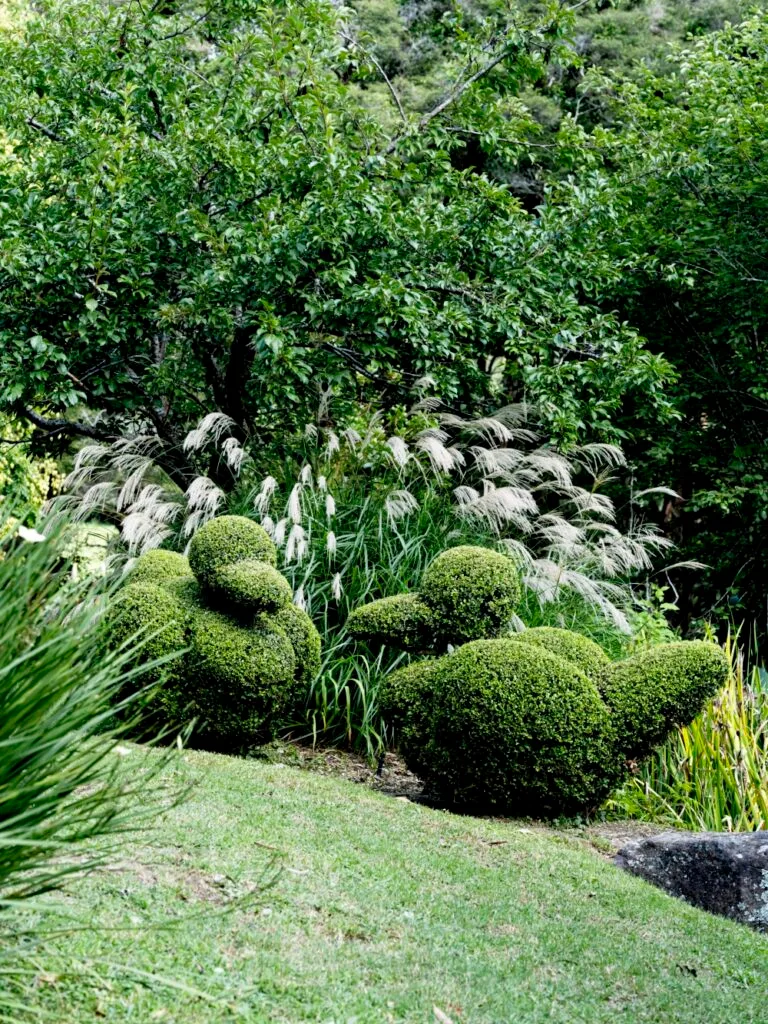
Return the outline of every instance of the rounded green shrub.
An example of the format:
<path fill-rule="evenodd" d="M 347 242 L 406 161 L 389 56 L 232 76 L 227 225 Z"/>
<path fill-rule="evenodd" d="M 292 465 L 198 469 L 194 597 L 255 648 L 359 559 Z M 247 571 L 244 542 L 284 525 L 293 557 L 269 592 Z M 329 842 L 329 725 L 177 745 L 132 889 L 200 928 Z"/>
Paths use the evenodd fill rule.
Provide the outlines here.
<path fill-rule="evenodd" d="M 181 577 L 191 577 L 192 573 L 187 559 L 180 553 L 159 549 L 154 549 L 145 553 L 138 558 L 126 576 L 126 583 L 161 582 L 165 580 Z"/>
<path fill-rule="evenodd" d="M 640 759 L 663 741 L 672 728 L 690 722 L 703 708 L 707 700 L 715 696 L 727 681 L 730 666 L 724 651 L 714 644 L 702 641 L 684 641 L 661 645 L 610 665 L 603 671 L 599 683 L 603 698 L 612 712 L 619 746 L 627 759 Z"/>
<path fill-rule="evenodd" d="M 531 628 L 513 636 L 515 640 L 540 647 L 575 665 L 592 678 L 598 676 L 610 663 L 609 657 L 599 645 L 587 637 L 565 629 L 544 626 Z"/>
<path fill-rule="evenodd" d="M 294 715 L 298 715 L 306 703 L 311 683 L 320 671 L 321 665 L 321 640 L 320 635 L 307 613 L 290 602 L 273 615 L 274 624 L 284 631 L 291 643 L 295 655 L 296 665 L 294 675 L 294 684 L 290 703 Z"/>
<path fill-rule="evenodd" d="M 296 665 L 296 655 L 284 630 L 270 624 L 263 616 L 250 629 L 213 610 L 199 610 L 191 622 L 187 681 L 190 695 L 199 709 L 206 732 L 229 743 L 236 741 L 242 744 L 259 740 L 272 733 L 283 720 L 289 701 Z"/>
<path fill-rule="evenodd" d="M 427 568 L 421 582 L 419 595 L 433 612 L 436 632 L 446 641 L 458 644 L 480 638 L 490 638 L 500 635 L 506 628 L 521 597 L 521 585 L 518 571 L 514 563 L 506 556 L 490 549 L 471 546 L 460 546 L 442 552 Z"/>
<path fill-rule="evenodd" d="M 292 590 L 286 578 L 273 566 L 263 561 L 248 559 L 220 567 L 209 576 L 208 587 L 211 594 L 225 606 L 229 605 L 235 611 L 243 613 L 275 612 L 292 601 Z"/>
<path fill-rule="evenodd" d="M 421 755 L 429 734 L 429 724 L 432 718 L 433 682 L 437 674 L 435 670 L 440 662 L 438 658 L 423 658 L 384 676 L 378 690 L 378 705 L 390 735 L 415 770 L 421 770 Z"/>
<path fill-rule="evenodd" d="M 153 583 L 134 583 L 123 588 L 117 595 L 106 616 L 107 643 L 113 650 L 128 642 L 135 642 L 137 662 L 146 664 L 161 659 L 169 659 L 143 673 L 136 682 L 141 686 L 154 683 L 159 685 L 150 702 L 152 710 L 161 710 L 165 717 L 176 725 L 183 721 L 186 702 L 181 690 L 185 659 L 181 653 L 187 645 L 188 609 L 163 587 Z"/>
<path fill-rule="evenodd" d="M 198 530 L 192 540 L 189 550 L 189 566 L 202 586 L 215 588 L 215 575 L 219 569 L 246 560 L 256 560 L 266 562 L 272 566 L 276 566 L 276 549 L 269 536 L 263 528 L 247 518 L 238 516 L 222 516 L 208 522 Z"/>
<path fill-rule="evenodd" d="M 291 586 L 273 565 L 277 552 L 263 529 L 245 518 L 226 516 L 205 525 L 194 538 L 190 550 L 191 566 L 183 556 L 165 551 L 151 552 L 139 558 L 107 619 L 108 643 L 118 645 L 138 629 L 151 632 L 156 625 L 161 631 L 147 646 L 147 657 L 160 657 L 172 649 L 187 648 L 171 673 L 164 673 L 158 701 L 163 703 L 173 726 L 195 717 L 204 724 L 202 734 L 219 749 L 232 750 L 269 738 L 279 727 L 293 725 L 304 706 L 311 681 L 320 670 L 320 637 L 307 614 L 293 605 Z"/>
<path fill-rule="evenodd" d="M 150 661 L 167 656 L 185 647 L 186 622 L 187 616 L 184 609 L 172 594 L 156 584 L 147 582 L 140 582 L 124 587 L 117 595 L 108 612 L 107 619 L 110 646 L 114 649 L 131 639 L 136 641 L 143 661 Z"/>
<path fill-rule="evenodd" d="M 522 815 L 565 814 L 598 803 L 619 777 L 619 768 L 610 713 L 596 687 L 580 669 L 542 648 L 507 638 L 469 642 L 428 668 L 432 707 L 427 739 L 416 761 L 419 770 L 443 801 L 463 809 Z"/>
<path fill-rule="evenodd" d="M 431 649 L 435 641 L 436 625 L 435 617 L 430 609 L 418 595 L 403 593 L 375 601 L 354 610 L 347 619 L 347 627 L 352 636 L 375 643 L 388 644 L 405 650 L 422 651 Z"/>

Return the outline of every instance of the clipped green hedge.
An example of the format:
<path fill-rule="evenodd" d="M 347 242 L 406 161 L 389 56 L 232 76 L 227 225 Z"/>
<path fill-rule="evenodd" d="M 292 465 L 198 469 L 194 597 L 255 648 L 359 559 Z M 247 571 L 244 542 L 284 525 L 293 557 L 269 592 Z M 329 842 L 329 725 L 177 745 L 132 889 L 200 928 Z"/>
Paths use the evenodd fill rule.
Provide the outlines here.
<path fill-rule="evenodd" d="M 210 577 L 209 590 L 223 605 L 241 613 L 275 612 L 292 601 L 292 590 L 287 580 L 277 569 L 265 562 L 252 559 L 247 560 L 219 567 Z"/>
<path fill-rule="evenodd" d="M 288 703 L 288 713 L 290 720 L 285 724 L 292 724 L 292 720 L 299 717 L 306 703 L 312 681 L 321 669 L 321 637 L 309 616 L 294 604 L 289 602 L 273 616 L 273 623 L 284 632 L 291 643 L 295 656 L 294 683 Z"/>
<path fill-rule="evenodd" d="M 431 610 L 417 594 L 404 593 L 382 599 L 354 610 L 347 619 L 347 627 L 352 636 L 374 643 L 390 644 L 404 650 L 421 651 L 429 650 L 435 642 L 436 620 Z"/>
<path fill-rule="evenodd" d="M 539 816 L 574 812 L 598 802 L 616 782 L 621 772 L 610 713 L 594 684 L 577 667 L 542 648 L 510 639 L 474 640 L 426 667 L 432 714 L 425 743 L 415 760 L 428 783 L 444 801 L 457 808 Z"/>
<path fill-rule="evenodd" d="M 433 612 L 436 633 L 455 645 L 475 639 L 497 637 L 506 629 L 522 595 L 519 573 L 511 559 L 497 551 L 473 546 L 459 546 L 445 551 L 436 557 L 424 573 L 418 594 Z"/>
<path fill-rule="evenodd" d="M 641 759 L 663 741 L 672 728 L 690 722 L 727 682 L 730 664 L 722 649 L 712 643 L 701 641 L 683 641 L 659 646 L 612 664 L 602 674 L 599 684 L 605 702 L 611 708 L 619 746 L 628 759 Z"/>
<path fill-rule="evenodd" d="M 589 638 L 566 629 L 545 626 L 531 628 L 514 635 L 514 639 L 520 642 L 537 646 L 554 654 L 575 665 L 592 678 L 598 677 L 610 662 L 609 657 L 601 647 Z"/>
<path fill-rule="evenodd" d="M 160 582 L 177 577 L 192 577 L 192 573 L 187 559 L 179 553 L 160 549 L 155 549 L 147 552 L 139 557 L 126 575 L 126 583 Z"/>
<path fill-rule="evenodd" d="M 207 733 L 229 744 L 246 744 L 256 737 L 269 734 L 271 723 L 282 720 L 289 706 L 296 663 L 296 655 L 286 633 L 264 618 L 251 628 L 243 628 L 225 614 L 202 609 L 191 619 L 190 650 L 186 679 L 188 693 L 199 709 L 203 720 L 201 724 Z"/>
<path fill-rule="evenodd" d="M 435 670 L 440 663 L 440 658 L 424 658 L 392 672 L 385 676 L 379 686 L 378 697 L 379 708 L 387 724 L 389 739 L 394 741 L 415 769 L 420 763 L 420 755 L 426 743 L 433 711 L 433 701 Z"/>
<path fill-rule="evenodd" d="M 276 565 L 276 548 L 266 531 L 252 520 L 238 516 L 222 516 L 208 522 L 196 532 L 189 547 L 189 566 L 201 585 L 215 589 L 216 585 L 215 575 L 219 569 L 247 560 L 263 561 L 272 566 Z"/>
<path fill-rule="evenodd" d="M 160 688 L 165 708 L 176 725 L 180 715 L 197 716 L 204 736 L 219 749 L 238 750 L 271 737 L 278 728 L 293 725 L 304 706 L 311 682 L 320 668 L 320 636 L 306 613 L 293 605 L 290 584 L 274 567 L 275 549 L 264 530 L 246 518 L 226 516 L 202 526 L 190 545 L 190 561 L 173 552 L 153 551 L 140 557 L 133 568 L 109 618 L 109 644 L 116 645 L 142 627 L 160 631 L 141 657 L 158 656 L 188 647 Z"/>

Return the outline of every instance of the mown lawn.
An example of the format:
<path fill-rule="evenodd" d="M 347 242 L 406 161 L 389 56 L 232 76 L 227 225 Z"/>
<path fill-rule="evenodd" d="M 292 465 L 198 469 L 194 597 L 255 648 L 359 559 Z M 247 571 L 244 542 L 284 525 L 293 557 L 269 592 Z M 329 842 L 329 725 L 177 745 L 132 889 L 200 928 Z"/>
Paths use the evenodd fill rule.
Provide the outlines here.
<path fill-rule="evenodd" d="M 199 782 L 188 800 L 160 822 L 151 846 L 136 847 L 119 865 L 74 885 L 65 911 L 87 927 L 48 938 L 44 944 L 18 937 L 37 974 L 32 998 L 59 1021 L 179 1022 L 321 1022 L 325 1024 L 450 1021 L 471 1024 L 601 1023 L 765 1024 L 768 1019 L 768 940 L 734 924 L 698 912 L 623 874 L 585 844 L 511 823 L 456 816 L 372 792 L 363 786 L 290 768 L 189 751 L 183 769 Z M 279 874 L 265 890 L 253 891 L 264 879 L 273 855 L 280 860 Z"/>

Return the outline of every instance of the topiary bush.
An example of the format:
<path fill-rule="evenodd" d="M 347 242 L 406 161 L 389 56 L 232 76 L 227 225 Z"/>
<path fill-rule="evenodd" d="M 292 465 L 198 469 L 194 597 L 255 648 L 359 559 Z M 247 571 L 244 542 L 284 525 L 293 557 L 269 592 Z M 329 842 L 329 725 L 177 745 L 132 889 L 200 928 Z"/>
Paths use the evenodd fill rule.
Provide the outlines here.
<path fill-rule="evenodd" d="M 514 566 L 505 556 L 481 548 L 463 547 L 444 551 L 426 570 L 417 594 L 378 601 L 356 610 L 349 619 L 349 630 L 358 638 L 420 651 L 438 650 L 448 642 L 461 644 L 443 656 L 418 660 L 384 678 L 379 693 L 380 709 L 408 763 L 440 801 L 460 809 L 524 815 L 559 815 L 596 807 L 628 770 L 628 762 L 647 755 L 675 726 L 691 720 L 727 680 L 728 662 L 720 648 L 700 641 L 666 644 L 614 664 L 594 641 L 564 629 L 540 627 L 501 637 L 521 592 Z M 461 642 L 483 630 L 486 637 Z"/>
<path fill-rule="evenodd" d="M 619 745 L 627 758 L 640 759 L 663 741 L 673 727 L 690 723 L 706 704 L 727 683 L 729 663 L 724 651 L 713 643 L 701 641 L 685 641 L 659 646 L 612 664 L 602 673 L 599 684 L 603 698 L 612 711 Z"/>
<path fill-rule="evenodd" d="M 603 798 L 619 778 L 621 761 L 615 745 L 611 715 L 594 684 L 574 665 L 538 646 L 505 638 L 470 642 L 428 667 L 424 685 L 428 687 L 431 718 L 426 734 L 422 724 L 416 733 L 406 727 L 406 754 L 441 800 L 460 809 L 497 811 L 528 815 L 572 813 Z M 415 737 L 417 749 L 411 749 Z"/>
<path fill-rule="evenodd" d="M 425 603 L 433 612 L 436 634 L 455 643 L 462 643 L 474 639 L 498 636 L 507 628 L 522 595 L 519 572 L 512 560 L 499 552 L 474 546 L 462 546 L 446 550 L 434 559 L 425 572 L 421 582 L 419 594 Z"/>
<path fill-rule="evenodd" d="M 535 627 L 514 635 L 514 639 L 520 642 L 533 645 L 550 652 L 575 665 L 592 678 L 598 676 L 610 663 L 609 657 L 599 645 L 587 637 L 569 630 L 555 627 Z"/>
<path fill-rule="evenodd" d="M 414 594 L 402 594 L 378 600 L 353 611 L 348 620 L 348 627 L 353 636 L 377 644 L 386 643 L 404 650 L 422 652 L 446 649 L 449 644 L 455 646 L 473 639 L 500 636 L 509 625 L 522 593 L 518 570 L 510 558 L 493 550 L 469 545 L 448 549 L 437 556 L 425 571 L 418 592 Z"/>
<path fill-rule="evenodd" d="M 174 662 L 172 671 L 162 675 L 157 699 L 174 724 L 197 714 L 207 740 L 218 748 L 234 750 L 268 738 L 299 714 L 311 681 L 320 666 L 320 637 L 309 617 L 292 603 L 292 591 L 286 579 L 275 569 L 276 551 L 265 531 L 249 520 L 232 515 L 211 521 L 199 530 L 190 546 L 190 560 L 173 552 L 151 551 L 141 556 L 131 569 L 108 620 L 108 641 L 114 648 L 140 628 L 153 635 L 142 656 L 156 658 L 185 647 L 186 654 Z"/>
<path fill-rule="evenodd" d="M 352 636 L 376 643 L 386 643 L 404 650 L 419 651 L 429 650 L 433 645 L 437 628 L 436 618 L 425 602 L 416 594 L 403 593 L 378 600 L 353 611 L 347 621 L 347 628 Z"/>

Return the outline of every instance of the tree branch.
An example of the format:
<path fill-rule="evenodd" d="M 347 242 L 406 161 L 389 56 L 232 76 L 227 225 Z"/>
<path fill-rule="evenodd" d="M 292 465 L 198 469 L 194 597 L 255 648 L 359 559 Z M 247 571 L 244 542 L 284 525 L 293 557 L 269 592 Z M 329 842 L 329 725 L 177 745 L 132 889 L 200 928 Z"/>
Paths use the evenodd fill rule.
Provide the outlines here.
<path fill-rule="evenodd" d="M 30 117 L 26 119 L 26 123 L 35 130 L 41 133 L 53 141 L 60 142 L 65 142 L 64 138 L 50 128 L 36 120 L 35 118 Z"/>
<path fill-rule="evenodd" d="M 43 417 L 25 405 L 19 405 L 15 408 L 18 414 L 40 429 L 52 434 L 68 434 L 74 436 L 86 437 L 99 440 L 103 440 L 112 436 L 105 430 L 90 426 L 81 422 Z"/>
<path fill-rule="evenodd" d="M 424 114 L 417 124 L 416 130 L 421 131 L 436 117 L 442 113 L 462 96 L 470 87 L 489 73 L 517 50 L 517 45 L 505 45 L 504 49 L 469 77 L 459 82 L 444 100 L 431 110 Z M 402 133 L 392 138 L 389 143 L 382 152 L 382 155 L 391 155 L 407 133 Z"/>

